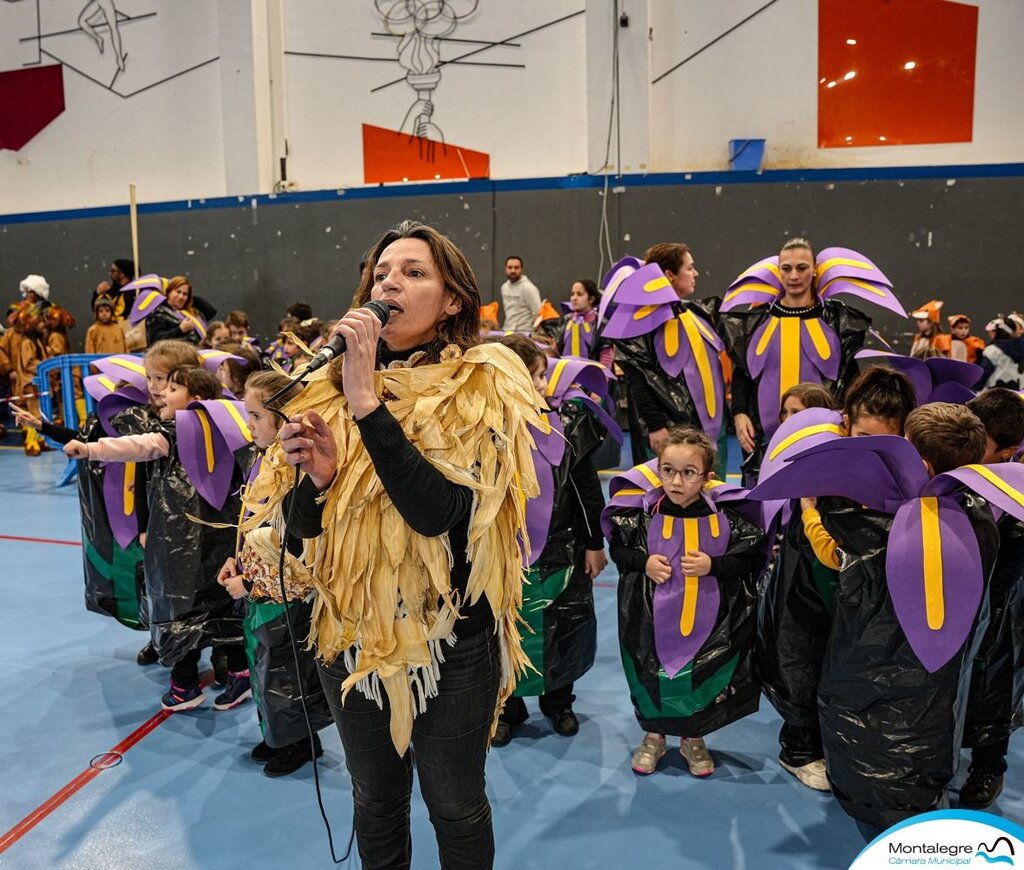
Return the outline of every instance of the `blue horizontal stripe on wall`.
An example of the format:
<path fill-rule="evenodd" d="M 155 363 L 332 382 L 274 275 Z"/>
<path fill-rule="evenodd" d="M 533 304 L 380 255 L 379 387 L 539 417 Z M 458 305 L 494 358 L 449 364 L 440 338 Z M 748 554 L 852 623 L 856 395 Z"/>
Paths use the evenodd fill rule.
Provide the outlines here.
<path fill-rule="evenodd" d="M 473 194 L 549 190 L 600 189 L 606 183 L 604 175 L 581 174 L 557 177 L 498 180 L 485 179 L 389 185 L 357 188 L 221 197 L 139 204 L 139 214 L 150 214 L 232 208 L 247 208 L 306 203 L 420 196 Z M 760 172 L 724 170 L 720 171 L 609 175 L 608 184 L 615 187 L 629 187 L 835 182 L 1024 177 L 1024 163 L 1005 164 L 764 170 Z M 129 210 L 127 205 L 112 206 L 5 215 L 0 215 L 0 225 L 126 216 Z"/>

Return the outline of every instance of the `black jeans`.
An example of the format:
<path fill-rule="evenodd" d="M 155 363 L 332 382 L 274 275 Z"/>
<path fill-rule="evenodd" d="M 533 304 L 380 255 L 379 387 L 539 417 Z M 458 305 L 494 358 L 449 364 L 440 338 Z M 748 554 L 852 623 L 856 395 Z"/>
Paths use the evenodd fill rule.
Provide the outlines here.
<path fill-rule="evenodd" d="M 396 752 L 389 732 L 390 712 L 385 694 L 383 711 L 354 688 L 341 704 L 341 684 L 349 674 L 340 655 L 330 667 L 320 666 L 320 680 L 342 739 L 346 764 L 352 780 L 358 846 L 363 868 L 409 868 L 411 860 L 410 803 L 414 758 L 421 792 L 435 830 L 442 869 L 459 870 L 493 867 L 494 845 L 490 806 L 485 793 L 484 770 L 488 739 L 495 710 L 500 673 L 497 639 L 492 628 L 464 638 L 459 638 L 454 647 L 444 646 L 445 662 L 440 665 L 439 696 L 427 700 L 426 712 L 414 717 L 411 749 L 402 758 Z"/>
<path fill-rule="evenodd" d="M 799 767 L 824 758 L 820 728 L 811 728 L 795 726 L 784 722 L 780 730 L 779 739 L 781 748 L 780 757 L 784 762 L 794 767 Z"/>

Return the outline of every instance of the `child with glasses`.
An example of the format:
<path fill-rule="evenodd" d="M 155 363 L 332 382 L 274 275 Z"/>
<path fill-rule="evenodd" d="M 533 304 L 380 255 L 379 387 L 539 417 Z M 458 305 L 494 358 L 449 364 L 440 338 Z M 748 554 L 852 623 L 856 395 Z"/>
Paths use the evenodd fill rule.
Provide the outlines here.
<path fill-rule="evenodd" d="M 753 674 L 752 654 L 756 619 L 756 576 L 763 533 L 736 511 L 736 504 L 716 504 L 716 491 L 732 490 L 712 480 L 715 452 L 709 437 L 691 428 L 674 428 L 659 445 L 657 460 L 626 473 L 622 488 L 612 484 L 613 496 L 603 517 L 611 538 L 611 557 L 619 568 L 619 634 L 623 661 L 637 718 L 646 733 L 632 757 L 632 770 L 639 775 L 652 774 L 666 751 L 666 734 L 681 737 L 680 752 L 692 776 L 707 777 L 716 767 L 703 737 L 757 710 L 759 689 Z M 632 501 L 644 479 L 657 484 Z"/>

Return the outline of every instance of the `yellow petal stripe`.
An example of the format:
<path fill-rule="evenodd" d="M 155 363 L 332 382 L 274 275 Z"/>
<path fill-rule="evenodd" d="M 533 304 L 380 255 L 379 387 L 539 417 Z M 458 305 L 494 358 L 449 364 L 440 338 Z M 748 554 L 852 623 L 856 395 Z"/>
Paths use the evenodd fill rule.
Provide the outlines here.
<path fill-rule="evenodd" d="M 674 318 L 666 323 L 664 329 L 665 350 L 669 357 L 675 357 L 679 349 L 679 322 L 682 316 L 681 314 L 679 318 Z"/>
<path fill-rule="evenodd" d="M 714 342 L 716 338 L 715 334 L 701 317 L 695 317 L 695 321 L 699 329 L 709 342 Z"/>
<path fill-rule="evenodd" d="M 943 570 L 941 547 L 941 534 L 939 519 L 938 499 L 934 497 L 923 497 L 921 502 L 922 541 L 925 608 L 928 628 L 932 630 L 940 630 L 944 623 Z"/>
<path fill-rule="evenodd" d="M 671 286 L 667 277 L 663 275 L 644 283 L 643 287 L 644 293 L 652 293 L 663 288 L 664 287 Z"/>
<path fill-rule="evenodd" d="M 694 628 L 697 604 L 699 580 L 696 576 L 685 576 L 680 622 L 680 633 L 685 637 L 689 636 Z M 699 549 L 699 527 L 697 518 L 684 518 L 684 555 L 690 551 Z"/>
<path fill-rule="evenodd" d="M 131 515 L 134 511 L 134 487 L 136 472 L 136 462 L 129 462 L 125 464 L 123 486 L 123 511 L 125 516 Z"/>
<path fill-rule="evenodd" d="M 670 540 L 672 537 L 674 529 L 674 517 L 670 516 L 664 516 L 662 526 L 662 536 L 664 540 Z"/>
<path fill-rule="evenodd" d="M 571 355 L 576 356 L 581 356 L 581 340 L 579 324 L 572 323 L 570 327 L 570 343 Z"/>
<path fill-rule="evenodd" d="M 648 305 L 639 308 L 633 315 L 633 320 L 640 320 L 646 318 L 661 306 L 653 305 Z"/>
<path fill-rule="evenodd" d="M 208 471 L 212 473 L 215 467 L 212 434 L 210 424 L 206 412 L 198 408 L 195 412 L 200 422 L 203 432 L 207 464 Z"/>
<path fill-rule="evenodd" d="M 823 295 L 834 282 L 839 281 L 844 281 L 853 284 L 874 294 L 881 297 L 886 297 L 886 292 L 869 283 L 853 278 L 835 278 L 827 283 L 820 291 L 818 295 Z"/>
<path fill-rule="evenodd" d="M 207 330 L 205 324 L 199 319 L 185 311 L 182 311 L 183 318 L 192 322 L 198 334 L 205 339 Z"/>
<path fill-rule="evenodd" d="M 972 464 L 966 467 L 978 474 L 990 483 L 1019 504 L 1024 506 L 1024 495 L 1018 490 L 1007 483 L 990 469 L 983 465 Z"/>
<path fill-rule="evenodd" d="M 707 351 L 707 347 L 700 333 L 696 322 L 698 318 L 691 312 L 684 312 L 680 317 L 695 360 L 702 383 L 705 405 L 709 417 L 714 418 L 717 413 L 717 406 L 715 392 L 715 384 Z"/>
<path fill-rule="evenodd" d="M 109 360 L 110 364 L 124 368 L 137 373 L 145 375 L 145 370 L 144 366 L 132 360 L 122 358 Z"/>
<path fill-rule="evenodd" d="M 624 488 L 616 491 L 616 496 L 621 496 L 625 497 L 632 496 L 641 496 L 646 494 L 645 490 L 638 488 Z"/>
<path fill-rule="evenodd" d="M 772 298 L 778 296 L 779 290 L 761 282 L 753 283 L 743 284 L 726 294 L 723 300 L 723 303 L 730 301 L 733 298 L 743 292 L 753 292 L 763 294 Z"/>
<path fill-rule="evenodd" d="M 763 261 L 754 264 L 738 276 L 741 278 L 754 273 L 761 268 L 765 268 L 778 278 L 780 277 L 780 271 L 778 265 L 771 262 Z"/>
<path fill-rule="evenodd" d="M 140 311 L 144 311 L 151 306 L 156 299 L 161 295 L 158 291 L 153 290 L 148 293 L 138 307 Z"/>
<path fill-rule="evenodd" d="M 842 435 L 842 428 L 836 424 L 823 423 L 803 428 L 791 434 L 776 446 L 769 455 L 769 460 L 774 460 L 782 453 L 794 444 L 814 435 L 826 432 L 830 432 L 840 436 Z"/>
<path fill-rule="evenodd" d="M 792 387 L 799 383 L 801 379 L 800 369 L 801 353 L 800 337 L 801 333 L 801 320 L 797 317 L 780 318 L 781 323 L 780 350 L 780 380 L 779 391 L 780 399 Z"/>
<path fill-rule="evenodd" d="M 661 485 L 661 482 L 656 473 L 649 468 L 645 463 L 636 467 L 651 484 L 656 487 Z"/>
<path fill-rule="evenodd" d="M 720 526 L 718 514 L 713 514 L 708 517 L 711 536 L 714 538 L 718 538 L 720 534 Z"/>
<path fill-rule="evenodd" d="M 241 416 L 233 402 L 229 400 L 221 399 L 219 400 L 226 408 L 242 434 L 244 435 L 247 441 L 251 442 L 253 439 L 247 424 Z"/>
<path fill-rule="evenodd" d="M 558 385 L 568 361 L 563 359 L 557 362 L 553 370 L 546 389 L 545 394 L 550 397 L 555 395 L 555 391 Z"/>
<path fill-rule="evenodd" d="M 864 261 L 841 257 L 837 257 L 826 260 L 817 266 L 816 272 L 819 277 L 825 273 L 828 269 L 838 265 L 845 265 L 857 268 L 868 270 L 872 269 L 872 264 Z"/>
<path fill-rule="evenodd" d="M 815 317 L 802 321 L 806 329 L 814 347 L 821 360 L 827 360 L 831 357 L 832 352 L 822 328 L 821 321 Z"/>
<path fill-rule="evenodd" d="M 104 386 L 108 391 L 113 392 L 116 388 L 116 383 L 106 376 L 102 375 L 98 377 L 98 382 Z"/>
<path fill-rule="evenodd" d="M 779 318 L 773 316 L 768 320 L 767 325 L 756 347 L 755 352 L 757 356 L 763 355 L 767 349 L 778 326 L 779 322 Z"/>

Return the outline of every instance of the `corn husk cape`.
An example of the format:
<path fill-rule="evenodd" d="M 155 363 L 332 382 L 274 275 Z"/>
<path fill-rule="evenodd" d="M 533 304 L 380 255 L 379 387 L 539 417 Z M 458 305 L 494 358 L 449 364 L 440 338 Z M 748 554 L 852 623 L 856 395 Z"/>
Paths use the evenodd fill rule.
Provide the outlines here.
<path fill-rule="evenodd" d="M 509 349 L 497 344 L 483 344 L 462 353 L 454 346 L 446 348 L 438 364 L 389 369 L 376 373 L 376 390 L 413 445 L 449 480 L 474 492 L 467 542 L 467 558 L 472 563 L 464 601 L 451 588 L 452 555 L 447 536 L 425 537 L 406 525 L 379 480 L 344 396 L 327 380 L 326 369 L 313 375 L 304 391 L 284 409 L 289 416 L 316 409 L 334 433 L 338 449 L 338 474 L 324 496 L 324 534 L 308 543 L 303 558 L 311 570 L 315 599 L 310 642 L 328 665 L 341 653 L 352 667 L 343 687 L 343 699 L 354 685 L 381 704 L 380 688 L 387 694 L 391 712 L 391 737 L 400 756 L 409 748 L 413 718 L 437 692 L 438 663 L 443 661 L 442 640 L 453 643 L 460 608 L 485 596 L 496 619 L 501 655 L 501 680 L 496 716 L 528 662 L 520 647 L 517 611 L 522 599 L 522 560 L 517 537 L 526 539 L 525 504 L 540 493 L 530 453 L 534 443 L 527 426 L 539 416 L 539 402 L 524 365 Z M 267 523 L 284 528 L 283 499 L 292 486 L 293 473 L 277 443 L 268 450 L 261 472 L 244 499 L 252 514 L 242 526 L 243 533 Z"/>

